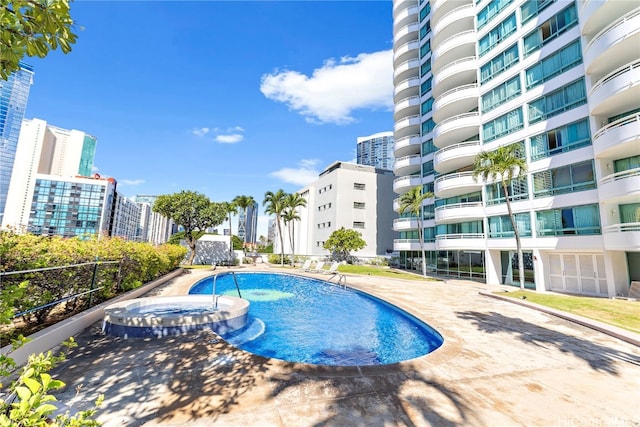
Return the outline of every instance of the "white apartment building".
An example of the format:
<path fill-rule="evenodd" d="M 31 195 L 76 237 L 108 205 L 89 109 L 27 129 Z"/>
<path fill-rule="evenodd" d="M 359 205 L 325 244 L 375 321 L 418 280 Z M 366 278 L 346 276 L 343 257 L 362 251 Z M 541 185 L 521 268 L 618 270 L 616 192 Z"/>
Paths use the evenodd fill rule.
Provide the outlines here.
<path fill-rule="evenodd" d="M 136 240 L 148 242 L 155 244 L 162 244 L 167 242 L 172 233 L 174 222 L 170 219 L 163 216 L 157 213 L 152 210 L 153 203 L 146 201 L 141 197 L 154 197 L 154 202 L 156 196 L 136 196 L 135 200 L 139 207 L 140 211 L 140 216 Z"/>
<path fill-rule="evenodd" d="M 322 247 L 333 231 L 342 227 L 359 231 L 367 244 L 364 248 L 350 255 L 367 259 L 392 253 L 395 232 L 391 229 L 394 215 L 392 207 L 393 194 L 392 187 L 394 177 L 391 171 L 387 171 L 368 166 L 337 161 L 326 168 L 319 176 L 318 180 L 297 192 L 307 200 L 307 206 L 299 209 L 300 221 L 294 222 L 294 236 L 295 253 L 308 256 L 321 257 L 332 255 Z M 283 228 L 285 253 L 291 253 L 291 245 L 289 241 L 289 228 Z M 280 240 L 276 237 L 274 243 L 274 253 L 279 253 Z"/>
<path fill-rule="evenodd" d="M 369 136 L 357 137 L 356 162 L 357 164 L 373 166 L 380 169 L 393 170 L 395 158 L 393 149 L 394 141 L 392 131 L 384 131 Z"/>
<path fill-rule="evenodd" d="M 116 191 L 115 202 L 113 208 L 113 218 L 110 235 L 113 237 L 120 237 L 127 240 L 141 241 L 141 237 L 139 234 L 139 227 L 141 216 L 141 209 L 139 205 L 133 201 L 128 199 L 120 193 Z"/>
<path fill-rule="evenodd" d="M 640 5 L 637 1 L 615 0 L 393 0 L 395 181 L 393 187 L 398 197 L 417 184 L 436 195 L 423 206 L 428 267 L 437 274 L 479 279 L 491 283 L 518 283 L 514 233 L 507 215 L 505 196 L 510 198 L 524 249 L 525 278 L 530 288 L 599 296 L 626 295 L 631 280 L 640 280 L 640 30 Z M 473 160 L 478 153 L 518 143 L 529 167 L 524 177 L 512 182 L 506 196 L 495 182 L 486 184 L 473 178 Z M 421 258 L 416 219 L 406 215 L 394 221 L 394 230 L 401 234 L 394 244 L 405 267 L 419 269 Z"/>

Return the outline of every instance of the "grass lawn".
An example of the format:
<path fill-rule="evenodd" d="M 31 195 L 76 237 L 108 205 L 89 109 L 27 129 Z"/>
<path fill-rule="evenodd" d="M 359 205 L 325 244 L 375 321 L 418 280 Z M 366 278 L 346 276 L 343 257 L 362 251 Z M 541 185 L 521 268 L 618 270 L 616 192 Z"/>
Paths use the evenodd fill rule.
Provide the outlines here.
<path fill-rule="evenodd" d="M 523 296 L 527 296 L 527 301 L 537 304 L 589 318 L 625 329 L 636 333 L 640 333 L 640 301 L 630 301 L 626 300 L 576 296 L 543 294 L 527 291 L 515 291 L 506 293 L 499 292 L 500 295 L 519 299 Z"/>
<path fill-rule="evenodd" d="M 391 269 L 388 267 L 365 265 L 355 265 L 346 264 L 338 266 L 338 271 L 341 273 L 349 273 L 353 274 L 379 276 L 391 278 L 409 280 L 430 281 L 437 280 L 429 277 L 425 278 L 417 274 L 411 274 Z"/>

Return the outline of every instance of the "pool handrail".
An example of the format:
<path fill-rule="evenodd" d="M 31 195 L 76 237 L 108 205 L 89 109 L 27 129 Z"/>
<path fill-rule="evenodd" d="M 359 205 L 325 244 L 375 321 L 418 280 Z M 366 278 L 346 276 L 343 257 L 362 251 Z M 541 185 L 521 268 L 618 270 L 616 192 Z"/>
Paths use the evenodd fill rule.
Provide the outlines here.
<path fill-rule="evenodd" d="M 213 309 L 216 310 L 218 309 L 218 300 L 216 292 L 216 282 L 218 275 L 219 274 L 217 274 L 213 276 L 213 287 L 212 291 L 213 305 Z M 234 271 L 232 271 L 228 272 L 233 276 L 235 284 L 239 297 L 240 298 L 242 298 L 241 294 L 237 280 L 237 278 Z"/>

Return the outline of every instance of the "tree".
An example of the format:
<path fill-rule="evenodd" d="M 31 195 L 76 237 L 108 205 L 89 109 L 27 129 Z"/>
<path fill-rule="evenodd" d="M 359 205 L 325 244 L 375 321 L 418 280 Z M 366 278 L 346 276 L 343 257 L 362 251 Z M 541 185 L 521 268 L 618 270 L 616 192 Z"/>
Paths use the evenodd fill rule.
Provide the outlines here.
<path fill-rule="evenodd" d="M 281 223 L 282 215 L 286 206 L 285 202 L 287 193 L 280 189 L 274 193 L 270 191 L 266 192 L 263 202 L 263 206 L 265 206 L 265 213 L 272 215 L 275 215 L 277 229 L 280 240 L 281 258 L 281 265 L 284 265 L 284 244 Z"/>
<path fill-rule="evenodd" d="M 323 248 L 328 250 L 332 253 L 333 257 L 340 261 L 348 259 L 351 251 L 356 251 L 365 247 L 366 243 L 362 238 L 361 233 L 355 230 L 342 228 L 341 228 L 334 231 L 330 236 L 328 240 L 324 243 Z"/>
<path fill-rule="evenodd" d="M 240 208 L 243 209 L 244 217 L 244 224 L 243 243 L 247 242 L 246 238 L 247 224 L 246 226 L 247 218 L 247 213 L 248 207 L 254 205 L 256 202 L 252 196 L 241 195 L 234 198 L 233 203 Z"/>
<path fill-rule="evenodd" d="M 408 192 L 401 195 L 399 212 L 402 214 L 408 211 L 417 218 L 418 224 L 418 231 L 419 241 L 422 257 L 422 275 L 426 278 L 426 256 L 424 246 L 424 237 L 423 214 L 422 209 L 424 200 L 433 197 L 433 193 L 429 192 L 423 192 L 423 188 L 421 184 L 410 189 Z"/>
<path fill-rule="evenodd" d="M 292 255 L 292 264 L 294 263 L 295 257 L 295 243 L 294 239 L 295 233 L 295 221 L 299 221 L 301 219 L 296 208 L 307 206 L 307 201 L 298 193 L 287 194 L 285 201 L 285 209 L 283 213 L 283 220 L 285 224 L 290 224 L 289 233 Z"/>
<path fill-rule="evenodd" d="M 3 0 L 0 6 L 0 78 L 7 80 L 9 76 L 20 68 L 20 62 L 25 55 L 31 57 L 36 56 L 43 58 L 52 50 L 59 48 L 65 54 L 71 52 L 71 45 L 76 42 L 77 35 L 72 32 L 73 20 L 70 15 L 70 0 Z"/>
<path fill-rule="evenodd" d="M 526 160 L 520 156 L 521 146 L 516 143 L 508 146 L 503 146 L 493 151 L 483 152 L 479 153 L 474 160 L 474 176 L 476 180 L 480 177 L 484 182 L 500 180 L 501 185 L 504 193 L 508 213 L 514 233 L 515 238 L 519 264 L 520 288 L 524 290 L 524 263 L 519 233 L 515 217 L 512 210 L 508 184 L 514 179 L 519 178 L 522 174 L 526 173 L 527 167 Z"/>
<path fill-rule="evenodd" d="M 217 226 L 223 222 L 227 213 L 223 204 L 211 202 L 205 195 L 191 191 L 180 191 L 182 192 L 169 195 L 162 195 L 158 197 L 153 207 L 153 211 L 161 214 L 166 217 L 171 218 L 178 225 L 183 227 L 186 242 L 191 251 L 188 262 L 191 266 L 196 254 L 196 242 L 204 233 L 207 228 Z"/>

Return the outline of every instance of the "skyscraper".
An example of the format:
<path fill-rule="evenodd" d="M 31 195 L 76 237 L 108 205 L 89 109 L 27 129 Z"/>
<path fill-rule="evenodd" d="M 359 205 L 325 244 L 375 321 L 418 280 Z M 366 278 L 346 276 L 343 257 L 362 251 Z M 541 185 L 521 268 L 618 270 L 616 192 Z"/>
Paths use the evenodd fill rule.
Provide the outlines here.
<path fill-rule="evenodd" d="M 246 217 L 243 209 L 239 209 L 238 226 L 238 237 L 247 243 L 256 243 L 257 238 L 258 203 L 253 204 L 248 206 L 246 212 Z"/>
<path fill-rule="evenodd" d="M 16 152 L 22 121 L 26 110 L 27 102 L 33 75 L 33 67 L 21 63 L 21 68 L 6 80 L 0 79 L 0 226 L 4 223 L 3 218 L 10 181 L 14 166 Z"/>
<path fill-rule="evenodd" d="M 631 280 L 640 280 L 640 34 L 640 10 L 636 1 L 439 0 L 393 0 L 394 88 L 394 148 L 396 157 L 394 191 L 400 196 L 416 185 L 436 195 L 422 206 L 428 269 L 439 274 L 477 279 L 492 283 L 518 283 L 518 271 L 513 230 L 505 201 L 509 197 L 522 241 L 527 285 L 538 289 L 602 296 L 626 295 Z M 516 144 L 528 167 L 521 179 L 510 181 L 506 196 L 498 183 L 473 179 L 473 162 L 478 153 Z M 395 221 L 394 228 L 401 236 L 394 246 L 407 269 L 420 265 L 421 254 L 416 219 L 407 214 Z"/>
<path fill-rule="evenodd" d="M 394 162 L 395 158 L 393 148 L 394 145 L 393 132 L 388 131 L 378 133 L 368 136 L 357 138 L 357 152 L 356 160 L 357 164 L 372 166 L 379 169 L 389 170 L 393 170 Z"/>

